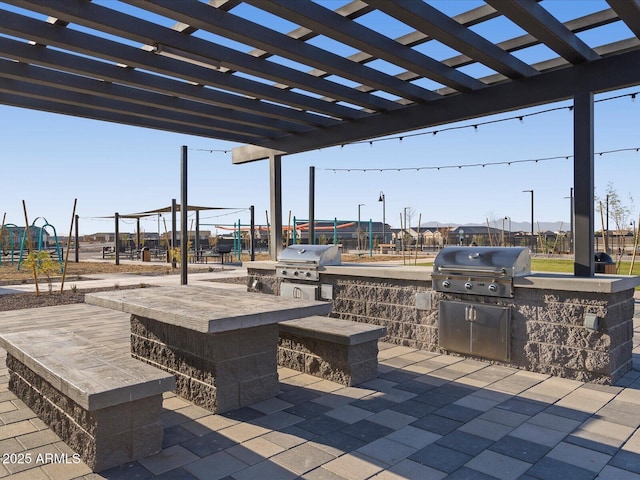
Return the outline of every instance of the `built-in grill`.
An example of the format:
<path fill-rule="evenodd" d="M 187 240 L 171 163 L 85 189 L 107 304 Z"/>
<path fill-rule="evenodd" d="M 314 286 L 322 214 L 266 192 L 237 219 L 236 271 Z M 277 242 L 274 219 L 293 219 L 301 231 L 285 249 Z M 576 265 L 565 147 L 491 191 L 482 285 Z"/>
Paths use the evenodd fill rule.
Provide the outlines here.
<path fill-rule="evenodd" d="M 433 289 L 441 292 L 462 293 L 500 297 L 513 297 L 513 277 L 531 274 L 531 261 L 528 248 L 518 247 L 453 247 L 443 248 L 434 260 L 432 277 Z"/>
<path fill-rule="evenodd" d="M 434 260 L 432 283 L 434 291 L 450 293 L 450 299 L 442 299 L 438 305 L 438 329 L 439 346 L 446 350 L 496 360 L 509 361 L 511 354 L 511 305 L 507 299 L 514 297 L 513 277 L 531 274 L 531 263 L 529 250 L 525 248 L 505 247 L 445 247 Z M 488 297 L 498 297 L 493 302 L 470 300 L 470 295 Z"/>
<path fill-rule="evenodd" d="M 280 290 L 282 296 L 307 299 L 325 298 L 329 295 L 320 295 L 319 289 L 320 271 L 324 266 L 341 265 L 341 254 L 338 245 L 291 245 L 281 252 L 276 265 L 276 277 L 281 279 Z"/>

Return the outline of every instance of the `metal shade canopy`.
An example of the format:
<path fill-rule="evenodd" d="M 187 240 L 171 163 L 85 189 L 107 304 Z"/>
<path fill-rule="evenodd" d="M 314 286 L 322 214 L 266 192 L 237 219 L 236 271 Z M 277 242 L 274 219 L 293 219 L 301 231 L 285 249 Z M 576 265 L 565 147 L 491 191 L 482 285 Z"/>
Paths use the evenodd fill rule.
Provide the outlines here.
<path fill-rule="evenodd" d="M 331 11 L 333 3 L 304 0 L 212 0 L 208 1 L 138 0 L 91 2 L 84 0 L 5 0 L 0 3 L 0 103 L 247 144 L 233 150 L 233 161 L 238 163 L 266 158 L 274 153 L 289 154 L 468 119 L 574 97 L 577 92 L 601 92 L 640 83 L 640 5 L 637 0 L 602 0 L 600 10 L 585 16 L 561 21 L 544 8 L 549 0 L 487 0 L 480 6 L 451 17 L 423 1 L 354 0 Z M 611 24 L 625 25 L 628 37 L 607 45 L 587 45 L 578 35 Z M 489 21 L 508 21 L 525 33 L 496 44 L 475 31 Z M 384 15 L 404 25 L 409 33 L 393 39 L 378 32 L 372 18 Z M 519 51 L 538 45 L 546 46 L 553 57 L 532 65 L 518 58 Z M 255 20 L 247 11 L 278 16 L 281 22 L 298 26 L 283 33 Z M 458 53 L 439 61 L 421 52 L 434 40 Z M 319 35 L 349 47 L 350 56 L 314 45 Z M 493 74 L 477 78 L 461 67 L 480 65 Z M 389 74 L 374 66 L 381 59 L 401 73 Z"/>
<path fill-rule="evenodd" d="M 446 2 L 415 0 L 344 0 L 332 11 L 337 2 L 302 0 L 122 0 L 118 1 L 58 0 L 0 0 L 0 104 L 28 108 L 229 141 L 241 145 L 232 149 L 233 163 L 270 159 L 273 256 L 281 244 L 281 156 L 435 126 L 570 99 L 574 101 L 575 272 L 580 277 L 594 274 L 593 247 L 593 94 L 640 84 L 640 0 L 575 0 L 572 5 L 589 7 L 588 14 L 575 14 L 569 9 L 557 18 L 552 0 L 487 0 L 475 2 L 476 7 L 452 16 L 435 7 Z M 543 61 L 526 62 L 528 48 L 540 48 L 546 52 Z M 431 45 L 446 47 L 451 54 L 439 60 L 429 55 Z M 601 27 L 619 36 L 597 45 Z M 517 31 L 514 37 L 498 41 L 490 39 L 494 32 Z M 390 22 L 406 33 L 394 39 L 385 30 Z"/>

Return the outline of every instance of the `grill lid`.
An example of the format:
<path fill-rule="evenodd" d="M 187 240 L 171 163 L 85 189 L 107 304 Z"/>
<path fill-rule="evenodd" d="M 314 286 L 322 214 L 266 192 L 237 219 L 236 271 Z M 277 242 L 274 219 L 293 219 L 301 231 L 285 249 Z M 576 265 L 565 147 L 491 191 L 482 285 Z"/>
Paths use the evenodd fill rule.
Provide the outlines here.
<path fill-rule="evenodd" d="M 338 245 L 292 245 L 284 248 L 278 259 L 279 263 L 296 264 L 311 264 L 315 266 L 341 265 L 341 255 Z"/>
<path fill-rule="evenodd" d="M 531 260 L 528 248 L 522 247 L 466 247 L 450 246 L 442 249 L 434 260 L 433 272 L 445 275 L 483 275 L 497 277 L 510 277 L 531 274 Z"/>

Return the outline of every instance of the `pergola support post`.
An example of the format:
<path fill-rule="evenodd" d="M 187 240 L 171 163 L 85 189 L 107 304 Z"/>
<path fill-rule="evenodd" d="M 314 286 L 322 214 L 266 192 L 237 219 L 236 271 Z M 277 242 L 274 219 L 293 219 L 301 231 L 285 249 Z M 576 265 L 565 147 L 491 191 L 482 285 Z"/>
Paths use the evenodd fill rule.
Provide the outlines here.
<path fill-rule="evenodd" d="M 270 259 L 276 261 L 283 247 L 282 242 L 282 186 L 281 163 L 282 155 L 273 154 L 269 156 L 270 168 L 270 207 L 271 211 L 270 250 Z"/>
<path fill-rule="evenodd" d="M 181 285 L 187 285 L 188 281 L 188 255 L 189 251 L 188 238 L 188 197 L 187 193 L 188 189 L 188 175 L 187 152 L 187 146 L 181 146 L 181 204 L 180 208 L 181 216 L 181 259 L 180 263 L 181 269 Z"/>
<path fill-rule="evenodd" d="M 593 93 L 585 92 L 574 96 L 574 235 L 574 247 L 575 251 L 574 264 L 574 275 L 578 277 L 593 277 L 595 273 L 594 225 L 594 112 Z"/>

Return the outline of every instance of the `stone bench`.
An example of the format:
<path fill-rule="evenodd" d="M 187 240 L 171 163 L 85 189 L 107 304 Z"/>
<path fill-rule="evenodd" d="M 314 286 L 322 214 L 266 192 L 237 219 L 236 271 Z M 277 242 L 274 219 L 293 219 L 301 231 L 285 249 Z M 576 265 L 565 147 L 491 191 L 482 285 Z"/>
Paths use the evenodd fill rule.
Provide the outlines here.
<path fill-rule="evenodd" d="M 157 453 L 162 450 L 163 426 L 160 418 L 163 392 L 175 389 L 175 377 L 142 362 L 97 345 L 64 329 L 43 329 L 0 335 L 0 346 L 7 351 L 7 366 L 10 372 L 9 389 L 43 420 L 58 436 L 72 448 L 93 471 L 106 470 Z"/>
<path fill-rule="evenodd" d="M 304 318 L 279 322 L 279 335 L 278 362 L 280 366 L 286 367 L 348 386 L 359 384 L 376 377 L 377 371 L 378 339 L 386 335 L 386 327 L 320 316 L 312 316 Z"/>

